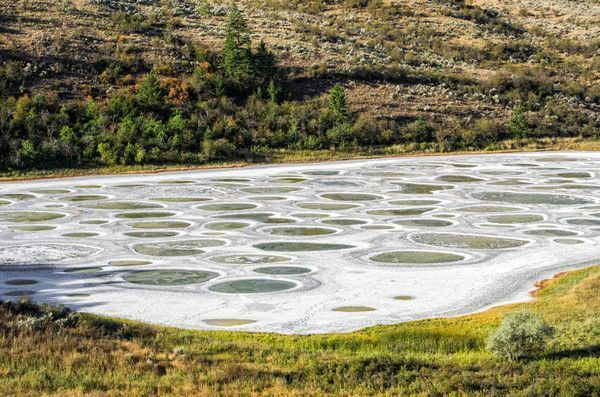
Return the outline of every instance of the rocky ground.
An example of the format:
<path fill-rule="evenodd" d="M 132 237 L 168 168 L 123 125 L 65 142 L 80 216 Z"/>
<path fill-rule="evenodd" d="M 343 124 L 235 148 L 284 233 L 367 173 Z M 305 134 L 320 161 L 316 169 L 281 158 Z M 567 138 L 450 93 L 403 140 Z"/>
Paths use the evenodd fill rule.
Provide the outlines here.
<path fill-rule="evenodd" d="M 494 83 L 502 74 L 517 68 L 538 73 L 537 68 L 551 69 L 547 79 L 574 81 L 576 93 L 599 85 L 600 2 L 593 0 L 576 1 L 556 0 L 503 2 L 492 0 L 478 0 L 465 3 L 440 0 L 371 1 L 365 8 L 353 7 L 353 2 L 342 2 L 258 0 L 237 1 L 245 12 L 255 41 L 264 40 L 276 53 L 282 66 L 288 69 L 292 77 L 291 92 L 294 97 L 319 96 L 337 80 L 347 85 L 352 107 L 385 117 L 404 118 L 425 114 L 442 119 L 478 116 L 506 117 L 514 104 L 509 100 L 501 100 L 495 92 Z M 66 98 L 101 97 L 116 86 L 131 83 L 150 64 L 167 72 L 179 69 L 189 61 L 192 48 L 219 50 L 224 38 L 227 4 L 220 2 L 181 0 L 62 0 L 56 1 L 28 0 L 16 1 L 0 0 L 0 60 L 3 65 L 16 60 L 22 62 L 21 91 L 53 91 Z M 563 94 L 556 100 L 575 105 L 587 112 L 598 112 L 597 98 Z M 133 71 L 115 80 L 108 79 L 106 71 L 116 60 Z M 472 84 L 483 85 L 484 89 L 473 89 Z"/>

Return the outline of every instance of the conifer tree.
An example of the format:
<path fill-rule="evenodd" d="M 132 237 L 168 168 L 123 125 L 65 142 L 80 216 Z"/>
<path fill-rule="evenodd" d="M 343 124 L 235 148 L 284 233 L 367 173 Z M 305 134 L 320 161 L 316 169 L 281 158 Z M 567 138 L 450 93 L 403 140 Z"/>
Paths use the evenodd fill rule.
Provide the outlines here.
<path fill-rule="evenodd" d="M 328 99 L 327 108 L 329 112 L 335 119 L 338 124 L 340 124 L 348 121 L 348 117 L 349 113 L 345 92 L 343 87 L 338 83 L 330 91 Z"/>
<path fill-rule="evenodd" d="M 254 55 L 254 66 L 256 73 L 256 78 L 258 85 L 263 86 L 273 81 L 277 73 L 277 67 L 276 60 L 272 52 L 268 50 L 266 45 L 263 40 L 261 40 Z"/>
<path fill-rule="evenodd" d="M 221 67 L 227 80 L 232 84 L 238 88 L 246 88 L 251 80 L 253 73 L 253 63 L 251 47 L 251 42 L 247 25 L 242 13 L 234 3 L 230 7 L 230 14 L 227 29 L 225 42 L 222 53 Z"/>
<path fill-rule="evenodd" d="M 143 107 L 148 110 L 158 110 L 163 106 L 164 102 L 164 96 L 163 91 L 153 71 L 151 71 L 147 76 L 143 82 L 137 95 L 137 99 L 139 104 Z"/>

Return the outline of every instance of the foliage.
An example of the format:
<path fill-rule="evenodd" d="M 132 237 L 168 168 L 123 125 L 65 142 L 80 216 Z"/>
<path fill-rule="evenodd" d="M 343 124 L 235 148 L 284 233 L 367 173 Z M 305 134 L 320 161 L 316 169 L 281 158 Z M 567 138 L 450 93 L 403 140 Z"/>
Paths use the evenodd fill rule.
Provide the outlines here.
<path fill-rule="evenodd" d="M 527 137 L 529 133 L 528 121 L 523 111 L 522 105 L 518 104 L 514 108 L 509 121 L 508 125 L 514 139 L 518 140 L 523 139 Z"/>
<path fill-rule="evenodd" d="M 262 333 L 181 330 L 81 314 L 78 321 L 65 324 L 40 320 L 53 310 L 60 314 L 64 309 L 35 305 L 30 302 L 0 304 L 0 373 L 11 376 L 0 376 L 0 395 L 40 394 L 181 395 L 476 395 L 494 396 L 513 395 L 545 396 L 550 395 L 591 396 L 600 388 L 600 357 L 598 347 L 600 268 L 596 267 L 576 271 L 546 282 L 533 302 L 496 308 L 486 312 L 460 317 L 434 319 L 376 327 L 345 334 L 309 335 L 282 335 Z M 531 360 L 501 361 L 485 350 L 486 337 L 508 313 L 513 313 L 523 307 L 543 317 L 557 329 L 556 334 L 545 355 Z"/>
<path fill-rule="evenodd" d="M 486 345 L 487 349 L 501 359 L 512 361 L 524 358 L 532 358 L 538 356 L 543 353 L 548 342 L 554 331 L 555 330 L 533 313 L 526 311 L 511 313 L 505 316 L 500 327 L 490 334 Z"/>

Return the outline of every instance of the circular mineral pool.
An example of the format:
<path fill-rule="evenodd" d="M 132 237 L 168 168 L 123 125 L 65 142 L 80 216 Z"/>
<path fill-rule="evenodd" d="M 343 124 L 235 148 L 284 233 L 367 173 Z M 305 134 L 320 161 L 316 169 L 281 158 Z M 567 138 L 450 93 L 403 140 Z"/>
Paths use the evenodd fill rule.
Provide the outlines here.
<path fill-rule="evenodd" d="M 446 227 L 454 225 L 454 222 L 449 221 L 440 219 L 420 218 L 422 219 L 410 219 L 394 221 L 394 223 L 400 225 L 410 227 Z"/>
<path fill-rule="evenodd" d="M 82 267 L 70 268 L 64 269 L 64 273 L 83 274 L 94 273 L 98 272 L 102 270 L 102 267 L 90 266 L 86 267 Z"/>
<path fill-rule="evenodd" d="M 121 267 L 141 266 L 145 266 L 153 263 L 149 261 L 139 260 L 114 260 L 116 261 L 111 261 L 108 263 L 110 266 Z"/>
<path fill-rule="evenodd" d="M 466 183 L 479 182 L 483 181 L 483 179 L 466 175 L 442 175 L 438 177 L 437 176 L 436 180 L 453 183 Z"/>
<path fill-rule="evenodd" d="M 566 220 L 567 224 L 573 225 L 586 226 L 599 226 L 600 224 L 600 219 L 580 218 L 574 218 Z"/>
<path fill-rule="evenodd" d="M 80 224 L 87 225 L 99 225 L 106 224 L 110 221 L 104 220 L 88 220 L 84 221 L 81 221 Z"/>
<path fill-rule="evenodd" d="M 578 239 L 574 239 L 564 238 L 562 239 L 555 239 L 554 241 L 557 243 L 568 245 L 572 245 L 581 244 L 585 242 L 583 241 Z"/>
<path fill-rule="evenodd" d="M 6 285 L 15 286 L 20 286 L 37 284 L 38 282 L 37 280 L 29 279 L 15 279 L 6 281 L 5 282 Z"/>
<path fill-rule="evenodd" d="M 414 300 L 415 298 L 414 296 L 408 295 L 397 295 L 399 296 L 394 296 L 393 299 L 403 301 Z"/>
<path fill-rule="evenodd" d="M 211 201 L 212 199 L 213 198 L 199 197 L 158 197 L 156 198 L 152 198 L 149 200 L 153 201 L 169 203 L 189 203 L 200 202 Z"/>
<path fill-rule="evenodd" d="M 325 213 L 307 212 L 296 212 L 298 213 L 293 213 L 289 215 L 299 218 L 316 219 L 328 218 L 330 215 Z"/>
<path fill-rule="evenodd" d="M 309 251 L 319 251 L 338 250 L 354 248 L 352 245 L 340 244 L 317 243 L 301 242 L 284 242 L 273 242 L 256 244 L 254 247 L 266 251 L 298 252 Z"/>
<path fill-rule="evenodd" d="M 307 179 L 306 178 L 296 177 L 282 177 L 280 178 L 276 178 L 271 180 L 271 183 L 301 183 L 307 181 Z"/>
<path fill-rule="evenodd" d="M 250 224 L 245 222 L 214 222 L 216 223 L 212 223 L 205 225 L 205 228 L 211 230 L 216 230 L 220 231 L 225 230 L 233 230 L 242 229 L 247 227 L 251 225 Z"/>
<path fill-rule="evenodd" d="M 140 202 L 135 202 L 114 201 L 110 202 L 103 202 L 87 206 L 85 207 L 94 209 L 113 210 L 132 210 L 151 209 L 162 208 L 162 206 L 157 204 L 148 203 Z"/>
<path fill-rule="evenodd" d="M 247 198 L 251 200 L 266 201 L 282 201 L 287 200 L 287 198 L 283 196 L 253 196 Z"/>
<path fill-rule="evenodd" d="M 84 232 L 75 232 L 71 233 L 66 233 L 62 235 L 63 237 L 74 238 L 88 238 L 95 237 L 99 235 L 98 233 Z"/>
<path fill-rule="evenodd" d="M 36 232 L 47 231 L 56 229 L 56 227 L 55 226 L 45 225 L 33 225 L 29 226 L 15 226 L 11 227 L 12 229 L 20 231 L 29 232 Z"/>
<path fill-rule="evenodd" d="M 254 209 L 258 207 L 256 204 L 248 203 L 217 203 L 211 204 L 202 205 L 195 208 L 206 211 L 241 211 Z"/>
<path fill-rule="evenodd" d="M 279 186 L 271 186 L 269 187 L 254 187 L 242 188 L 241 190 L 248 193 L 259 194 L 283 194 L 298 191 L 303 189 L 301 187 Z"/>
<path fill-rule="evenodd" d="M 338 312 L 350 313 L 363 312 L 369 312 L 374 311 L 377 309 L 371 307 L 363 306 L 341 306 L 333 309 L 331 310 Z"/>
<path fill-rule="evenodd" d="M 120 213 L 115 215 L 116 218 L 127 219 L 135 219 L 156 218 L 163 218 L 175 216 L 176 214 L 172 212 L 130 212 L 128 213 Z"/>
<path fill-rule="evenodd" d="M 512 212 L 521 210 L 517 207 L 504 206 L 482 205 L 476 205 L 472 206 L 462 207 L 458 209 L 459 211 L 473 213 L 490 213 L 507 212 Z"/>
<path fill-rule="evenodd" d="M 177 236 L 179 234 L 178 232 L 168 231 L 142 231 L 138 232 L 127 232 L 123 234 L 126 236 L 136 238 L 165 238 Z"/>
<path fill-rule="evenodd" d="M 158 256 L 185 256 L 196 255 L 204 253 L 203 248 L 222 246 L 226 244 L 226 242 L 222 240 L 206 239 L 204 240 L 191 240 L 179 241 L 163 242 L 143 244 L 137 244 L 133 247 L 135 251 L 143 255 Z"/>
<path fill-rule="evenodd" d="M 577 235 L 577 233 L 572 231 L 559 229 L 537 229 L 533 230 L 529 230 L 524 232 L 525 234 L 538 236 L 553 237 L 559 237 L 572 236 Z"/>
<path fill-rule="evenodd" d="M 423 206 L 436 205 L 441 203 L 441 201 L 439 200 L 425 199 L 416 200 L 408 199 L 404 199 L 400 200 L 393 200 L 388 202 L 388 204 L 392 205 L 407 206 Z"/>
<path fill-rule="evenodd" d="M 70 196 L 62 197 L 61 200 L 64 201 L 76 202 L 93 201 L 104 200 L 108 199 L 108 196 L 100 195 L 76 195 L 74 196 Z"/>
<path fill-rule="evenodd" d="M 207 324 L 212 326 L 225 327 L 229 327 L 246 325 L 251 324 L 257 322 L 254 320 L 240 319 L 207 319 L 202 321 Z"/>
<path fill-rule="evenodd" d="M 421 215 L 432 211 L 436 209 L 432 207 L 426 207 L 424 208 L 400 208 L 388 209 L 372 210 L 367 211 L 367 214 L 371 215 L 380 216 L 408 216 Z"/>
<path fill-rule="evenodd" d="M 312 271 L 310 268 L 291 266 L 270 266 L 268 267 L 263 267 L 254 269 L 255 272 L 263 274 L 274 275 L 297 275 L 309 273 Z"/>
<path fill-rule="evenodd" d="M 355 208 L 359 206 L 355 204 L 333 203 L 323 203 L 315 202 L 313 203 L 299 203 L 296 205 L 300 208 L 312 210 L 334 211 L 341 210 L 345 210 Z"/>
<path fill-rule="evenodd" d="M 539 222 L 544 220 L 544 216 L 537 214 L 509 214 L 505 215 L 499 215 L 491 216 L 487 218 L 489 222 L 501 224 L 511 224 L 532 223 Z"/>
<path fill-rule="evenodd" d="M 301 226 L 297 227 L 280 227 L 272 228 L 268 229 L 268 233 L 275 235 L 286 236 L 315 236 L 326 235 L 336 233 L 336 230 L 334 229 L 315 227 L 306 227 Z"/>
<path fill-rule="evenodd" d="M 515 248 L 525 245 L 530 241 L 502 237 L 468 234 L 433 233 L 419 233 L 411 236 L 412 240 L 418 243 L 430 245 L 454 248 L 487 249 L 498 249 Z"/>
<path fill-rule="evenodd" d="M 237 280 L 220 283 L 209 287 L 209 290 L 213 292 L 236 294 L 239 293 L 262 293 L 282 291 L 291 289 L 297 286 L 296 284 L 288 281 L 284 281 L 267 279 L 245 279 L 241 280 Z"/>
<path fill-rule="evenodd" d="M 369 201 L 380 200 L 384 198 L 378 195 L 365 193 L 326 193 L 321 195 L 322 198 L 338 201 Z"/>
<path fill-rule="evenodd" d="M 593 176 L 588 172 L 563 172 L 552 175 L 554 176 L 562 178 L 590 178 Z"/>
<path fill-rule="evenodd" d="M 533 193 L 505 192 L 498 192 L 489 191 L 485 192 L 477 192 L 472 194 L 473 198 L 484 201 L 491 201 L 521 204 L 538 204 L 561 205 L 571 205 L 588 204 L 593 202 L 592 200 L 585 198 L 559 194 Z"/>
<path fill-rule="evenodd" d="M 206 282 L 219 276 L 219 273 L 208 271 L 174 270 L 148 270 L 146 271 L 135 271 L 124 276 L 123 279 L 128 282 L 134 284 L 161 286 L 170 286 L 194 284 L 198 284 Z"/>
<path fill-rule="evenodd" d="M 188 222 L 180 221 L 155 221 L 151 222 L 136 222 L 127 225 L 133 228 L 144 229 L 178 229 L 190 227 L 192 225 Z"/>
<path fill-rule="evenodd" d="M 359 225 L 363 225 L 368 223 L 367 221 L 358 219 L 341 218 L 338 218 L 334 219 L 328 219 L 321 221 L 322 223 L 330 225 L 345 226 Z"/>
<path fill-rule="evenodd" d="M 0 195 L 0 197 L 3 197 L 9 199 L 21 201 L 30 200 L 35 198 L 36 196 L 31 194 L 17 193 L 6 193 L 8 194 L 4 194 Z"/>
<path fill-rule="evenodd" d="M 62 218 L 66 216 L 66 214 L 50 212 L 24 211 L 17 211 L 13 212 L 5 212 L 0 214 L 0 219 L 10 222 L 41 222 L 54 220 Z"/>
<path fill-rule="evenodd" d="M 446 252 L 430 251 L 424 251 L 407 250 L 403 251 L 398 251 L 382 253 L 371 257 L 370 260 L 377 262 L 393 264 L 434 264 L 455 262 L 464 260 L 466 256 Z"/>
<path fill-rule="evenodd" d="M 228 255 L 218 256 L 211 259 L 215 262 L 226 264 L 254 264 L 277 263 L 288 262 L 292 258 L 281 256 L 270 255 L 252 254 L 239 254 L 237 255 Z"/>
<path fill-rule="evenodd" d="M 37 189 L 39 190 L 34 190 L 33 192 L 41 194 L 53 195 L 62 194 L 67 194 L 72 192 L 70 190 L 60 189 Z"/>
<path fill-rule="evenodd" d="M 431 194 L 437 191 L 453 189 L 455 186 L 443 185 L 428 184 L 410 183 L 395 183 L 401 188 L 401 193 L 410 194 Z"/>

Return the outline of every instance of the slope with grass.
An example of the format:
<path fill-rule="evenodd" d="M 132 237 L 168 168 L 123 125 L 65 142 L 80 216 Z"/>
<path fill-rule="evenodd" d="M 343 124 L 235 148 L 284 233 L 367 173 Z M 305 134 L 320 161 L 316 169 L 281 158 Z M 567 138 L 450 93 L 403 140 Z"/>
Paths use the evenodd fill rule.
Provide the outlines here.
<path fill-rule="evenodd" d="M 455 318 L 426 320 L 389 326 L 380 326 L 353 333 L 308 336 L 188 331 L 84 315 L 76 323 L 71 314 L 53 312 L 58 321 L 39 320 L 49 309 L 28 304 L 14 305 L 2 304 L 0 312 L 0 394 L 74 394 L 145 395 L 159 393 L 198 395 L 228 394 L 233 395 L 444 395 L 549 395 L 594 396 L 600 389 L 600 267 L 596 266 L 557 276 L 542 283 L 533 302 L 500 307 L 483 313 Z M 484 350 L 485 339 L 505 314 L 525 307 L 539 315 L 556 328 L 556 336 L 537 359 L 513 362 L 500 361 Z"/>

